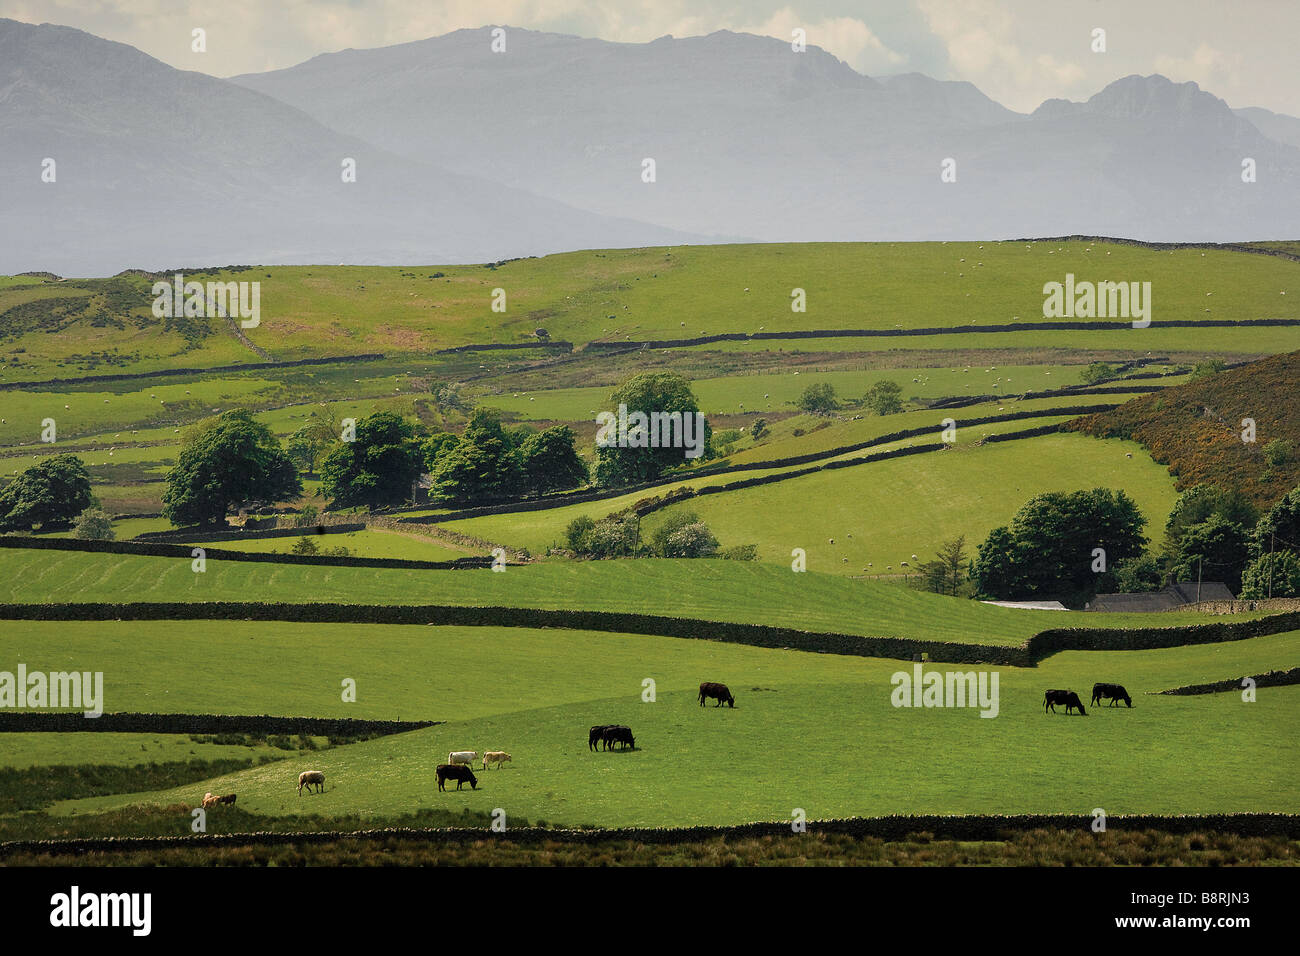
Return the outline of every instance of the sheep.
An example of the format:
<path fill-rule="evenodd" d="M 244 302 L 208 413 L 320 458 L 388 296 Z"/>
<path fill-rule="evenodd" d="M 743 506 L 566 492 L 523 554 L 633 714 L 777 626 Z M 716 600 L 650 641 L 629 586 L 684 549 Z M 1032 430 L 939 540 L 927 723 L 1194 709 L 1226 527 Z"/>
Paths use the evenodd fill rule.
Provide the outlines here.
<path fill-rule="evenodd" d="M 312 792 L 312 787 L 315 786 L 319 788 L 316 792 L 324 792 L 325 776 L 323 772 L 319 771 L 305 771 L 300 774 L 298 789 L 298 794 L 300 797 L 304 786 L 307 787 L 309 793 Z"/>

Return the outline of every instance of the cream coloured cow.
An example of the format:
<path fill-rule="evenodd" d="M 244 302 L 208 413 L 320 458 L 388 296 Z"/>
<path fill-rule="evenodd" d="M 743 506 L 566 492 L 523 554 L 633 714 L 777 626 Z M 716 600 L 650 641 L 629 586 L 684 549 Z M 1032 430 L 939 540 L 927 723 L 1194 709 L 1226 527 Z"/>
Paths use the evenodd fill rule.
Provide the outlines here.
<path fill-rule="evenodd" d="M 478 753 L 475 751 L 462 751 L 460 752 L 450 752 L 447 761 L 448 765 L 464 765 L 471 766 L 478 758 Z"/>
<path fill-rule="evenodd" d="M 484 752 L 482 768 L 484 771 L 488 768 L 489 764 L 495 764 L 499 768 L 504 762 L 511 761 L 513 757 L 508 753 L 499 751 L 491 752 Z"/>

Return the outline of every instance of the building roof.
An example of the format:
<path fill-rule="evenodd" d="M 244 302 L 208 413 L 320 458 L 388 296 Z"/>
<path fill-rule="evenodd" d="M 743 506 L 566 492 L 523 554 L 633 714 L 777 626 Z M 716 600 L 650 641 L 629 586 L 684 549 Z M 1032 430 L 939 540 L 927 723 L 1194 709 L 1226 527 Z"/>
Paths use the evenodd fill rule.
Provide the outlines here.
<path fill-rule="evenodd" d="M 1221 582 L 1183 582 L 1176 582 L 1157 592 L 1097 594 L 1084 610 L 1127 613 L 1141 613 L 1166 611 L 1197 602 L 1199 593 L 1199 601 L 1231 601 L 1235 599 L 1229 588 Z"/>

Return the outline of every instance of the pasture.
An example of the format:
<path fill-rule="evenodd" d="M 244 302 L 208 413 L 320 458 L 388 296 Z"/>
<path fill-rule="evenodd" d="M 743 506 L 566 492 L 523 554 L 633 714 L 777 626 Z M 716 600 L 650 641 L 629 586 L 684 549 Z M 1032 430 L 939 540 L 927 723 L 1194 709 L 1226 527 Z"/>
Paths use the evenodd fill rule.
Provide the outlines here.
<path fill-rule="evenodd" d="M 382 816 L 447 805 L 572 825 L 674 825 L 787 819 L 796 806 L 813 818 L 915 812 L 1042 812 L 1175 813 L 1297 809 L 1297 687 L 1264 689 L 1251 705 L 1234 693 L 1189 697 L 1151 697 L 1146 693 L 1213 675 L 1252 673 L 1293 663 L 1299 635 L 1291 633 L 1226 644 L 1147 651 L 1061 653 L 1029 669 L 999 668 L 999 714 L 983 719 L 976 709 L 893 707 L 891 676 L 913 664 L 721 645 L 702 641 L 545 631 L 419 628 L 312 628 L 233 624 L 219 632 L 151 625 L 78 625 L 33 656 L 32 668 L 98 652 L 119 662 L 120 684 L 110 677 L 106 693 L 115 708 L 264 711 L 270 704 L 319 714 L 450 719 L 446 724 L 308 755 L 161 792 L 85 799 L 57 805 L 55 813 L 83 813 L 143 802 L 190 803 L 204 791 L 240 793 L 240 808 L 265 814 L 338 813 Z M 1134 709 L 1090 708 L 1087 718 L 1042 714 L 1043 687 L 1087 688 L 1100 679 L 1122 680 L 1135 696 Z M 508 749 L 515 759 L 502 770 L 477 771 L 480 789 L 437 794 L 431 771 L 453 749 Z M 636 732 L 637 750 L 594 754 L 587 751 L 588 724 L 624 722 Z M 735 709 L 696 706 L 695 685 L 703 678 L 725 680 L 738 698 Z M 329 787 L 320 798 L 296 797 L 296 772 L 307 765 L 325 771 Z M 236 661 L 218 689 L 202 678 L 208 660 Z M 345 705 L 336 692 L 342 675 L 357 679 L 358 702 Z M 655 702 L 640 699 L 646 677 L 656 681 Z"/>

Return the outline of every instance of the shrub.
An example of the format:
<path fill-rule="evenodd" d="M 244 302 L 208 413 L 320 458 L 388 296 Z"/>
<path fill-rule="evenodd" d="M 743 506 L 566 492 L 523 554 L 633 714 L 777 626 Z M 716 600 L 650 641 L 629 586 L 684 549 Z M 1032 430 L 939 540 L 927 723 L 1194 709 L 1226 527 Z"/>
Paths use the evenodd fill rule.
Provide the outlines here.
<path fill-rule="evenodd" d="M 74 524 L 73 537 L 82 540 L 114 540 L 115 536 L 111 517 L 99 508 L 88 508 L 79 514 Z"/>

